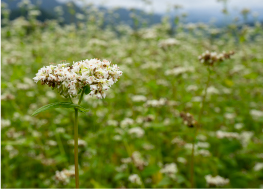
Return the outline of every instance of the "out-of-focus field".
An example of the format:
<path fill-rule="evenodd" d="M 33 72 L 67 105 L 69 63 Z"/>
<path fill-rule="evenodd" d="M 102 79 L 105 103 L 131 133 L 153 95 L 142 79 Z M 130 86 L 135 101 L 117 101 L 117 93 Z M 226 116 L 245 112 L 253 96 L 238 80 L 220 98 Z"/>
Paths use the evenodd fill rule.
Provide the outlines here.
<path fill-rule="evenodd" d="M 46 86 L 34 83 L 32 79 L 40 68 L 47 65 L 93 58 L 106 59 L 119 66 L 124 75 L 108 92 L 107 97 L 102 100 L 85 96 L 82 106 L 90 109 L 90 113 L 80 113 L 79 128 L 79 153 L 80 187 L 190 187 L 190 169 L 192 141 L 195 129 L 184 125 L 179 112 L 190 112 L 197 120 L 208 74 L 207 68 L 198 61 L 198 56 L 207 50 L 219 52 L 234 50 L 235 54 L 231 59 L 214 66 L 207 93 L 203 114 L 198 122 L 201 126 L 196 141 L 195 166 L 195 187 L 216 187 L 205 179 L 207 175 L 220 176 L 230 181 L 224 187 L 263 187 L 263 135 L 262 131 L 263 119 L 263 27 L 258 22 L 254 27 L 232 25 L 222 28 L 201 24 L 184 25 L 179 23 L 177 28 L 172 30 L 167 20 L 151 27 L 134 30 L 128 26 L 122 25 L 101 29 L 96 20 L 91 19 L 87 22 L 62 26 L 56 21 L 47 21 L 43 24 L 33 18 L 28 21 L 22 18 L 11 21 L 7 21 L 1 32 L 1 80 L 1 117 L 1 187 L 25 188 L 75 187 L 74 178 L 67 175 L 62 178 L 59 172 L 65 169 L 70 171 L 74 165 L 73 146 L 73 126 L 74 112 L 67 109 L 56 109 L 42 113 L 34 117 L 30 115 L 38 108 L 49 103 L 68 101 Z M 133 174 L 137 174 L 143 183 L 131 182 Z"/>

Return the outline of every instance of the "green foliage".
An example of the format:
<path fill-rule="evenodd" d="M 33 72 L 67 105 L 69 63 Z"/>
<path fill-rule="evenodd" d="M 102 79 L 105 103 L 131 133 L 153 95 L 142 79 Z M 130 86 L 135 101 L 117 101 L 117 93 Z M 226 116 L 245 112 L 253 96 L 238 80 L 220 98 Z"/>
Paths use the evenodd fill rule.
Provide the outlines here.
<path fill-rule="evenodd" d="M 74 104 L 70 102 L 57 102 L 55 103 L 49 104 L 42 107 L 36 110 L 32 115 L 33 116 L 34 116 L 44 111 L 56 108 L 69 108 L 78 109 L 83 112 L 88 112 L 89 110 L 80 106 L 76 104 Z"/>

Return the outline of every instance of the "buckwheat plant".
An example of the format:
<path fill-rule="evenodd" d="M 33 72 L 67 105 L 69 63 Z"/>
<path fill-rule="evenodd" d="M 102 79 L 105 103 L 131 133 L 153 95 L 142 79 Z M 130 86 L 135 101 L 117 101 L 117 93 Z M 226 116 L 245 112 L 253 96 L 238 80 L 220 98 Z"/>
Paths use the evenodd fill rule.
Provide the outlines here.
<path fill-rule="evenodd" d="M 211 77 L 211 74 L 213 70 L 213 67 L 218 65 L 219 63 L 223 62 L 228 59 L 230 59 L 233 54 L 234 56 L 234 51 L 226 52 L 219 53 L 206 51 L 205 53 L 201 54 L 198 58 L 201 63 L 207 67 L 208 73 L 208 77 L 207 81 L 205 85 L 204 92 L 198 117 L 197 122 L 195 129 L 194 136 L 192 144 L 191 163 L 191 187 L 194 188 L 194 158 L 195 146 L 195 142 L 198 130 L 200 127 L 200 120 L 203 113 L 205 102 L 207 94 L 207 89 L 208 89 Z"/>
<path fill-rule="evenodd" d="M 57 89 L 60 94 L 61 95 L 70 100 L 70 102 L 60 102 L 49 104 L 38 109 L 31 115 L 35 115 L 43 111 L 54 108 L 72 108 L 75 110 L 74 129 L 74 148 L 75 170 L 75 178 L 76 188 L 79 188 L 79 181 L 78 158 L 78 111 L 85 112 L 89 110 L 80 106 L 84 94 L 95 96 L 99 99 L 106 98 L 106 91 L 115 83 L 116 83 L 122 74 L 117 65 L 113 65 L 107 60 L 99 61 L 101 60 L 95 59 L 85 60 L 76 62 L 71 65 L 68 63 L 64 63 L 56 65 L 57 66 L 52 65 L 41 68 L 33 79 L 36 83 L 40 81 L 42 85 L 46 84 L 53 89 Z M 71 98 L 76 98 L 79 97 L 78 104 L 74 104 Z"/>

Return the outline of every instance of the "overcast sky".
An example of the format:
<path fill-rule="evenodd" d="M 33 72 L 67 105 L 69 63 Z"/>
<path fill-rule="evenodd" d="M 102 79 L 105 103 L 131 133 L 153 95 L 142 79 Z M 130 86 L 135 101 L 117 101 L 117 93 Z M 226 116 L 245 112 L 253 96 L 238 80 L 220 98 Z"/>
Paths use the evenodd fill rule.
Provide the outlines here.
<path fill-rule="evenodd" d="M 147 11 L 152 10 L 156 13 L 162 13 L 166 12 L 169 8 L 173 7 L 173 5 L 178 4 L 183 6 L 183 9 L 187 10 L 192 9 L 222 9 L 223 5 L 215 0 L 146 0 L 152 2 L 152 5 L 145 6 L 145 2 L 144 4 L 142 0 L 74 0 L 77 1 L 85 1 L 89 3 L 93 3 L 95 5 L 102 5 L 108 7 L 116 7 L 133 8 L 137 8 L 142 9 Z M 252 10 L 252 12 L 255 8 L 256 10 L 261 9 L 263 8 L 263 0 L 229 0 L 228 6 L 230 10 L 241 10 L 244 8 L 248 8 Z M 68 1 L 66 0 L 58 0 L 61 1 Z"/>

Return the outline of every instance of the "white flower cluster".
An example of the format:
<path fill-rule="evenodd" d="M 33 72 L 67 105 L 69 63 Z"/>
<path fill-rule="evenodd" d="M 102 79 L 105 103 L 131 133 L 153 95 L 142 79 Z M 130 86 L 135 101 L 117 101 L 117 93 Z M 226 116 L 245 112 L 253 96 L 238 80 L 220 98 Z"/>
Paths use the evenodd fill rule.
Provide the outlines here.
<path fill-rule="evenodd" d="M 136 174 L 133 174 L 128 177 L 130 178 L 128 178 L 131 183 L 136 183 L 134 184 L 141 185 L 142 183 L 140 177 Z"/>
<path fill-rule="evenodd" d="M 178 172 L 177 165 L 174 163 L 170 163 L 172 164 L 165 164 L 165 165 L 161 170 L 160 172 L 168 175 L 170 178 L 175 179 L 176 177 L 176 175 L 174 175 Z"/>
<path fill-rule="evenodd" d="M 207 51 L 205 52 L 198 57 L 199 61 L 203 64 L 207 65 L 212 66 L 215 64 L 213 63 L 218 63 L 223 61 L 227 59 L 230 59 L 233 54 L 234 56 L 234 51 L 226 52 L 223 51 L 222 53 L 219 53 Z"/>
<path fill-rule="evenodd" d="M 122 73 L 117 65 L 113 65 L 107 60 L 101 61 L 97 59 L 91 59 L 89 60 L 87 59 L 82 61 L 76 62 L 71 66 L 67 63 L 58 64 L 56 67 L 52 65 L 41 68 L 33 79 L 36 83 L 40 80 L 42 84 L 46 84 L 53 88 L 57 88 L 61 95 L 65 97 L 74 97 L 82 91 L 85 86 L 89 85 L 91 90 L 92 91 L 88 94 L 92 96 L 95 95 L 98 99 L 105 98 L 106 94 L 105 91 L 107 91 L 113 84 L 117 82 Z"/>
<path fill-rule="evenodd" d="M 145 167 L 143 166 L 147 166 L 149 164 L 145 161 L 144 160 L 140 152 L 136 151 L 135 150 L 132 154 L 131 158 L 135 166 L 140 170 L 141 170 Z"/>
<path fill-rule="evenodd" d="M 229 183 L 229 179 L 226 179 L 218 175 L 214 177 L 213 177 L 210 175 L 206 175 L 205 178 L 208 185 L 217 186 L 223 186 L 228 184 Z"/>
<path fill-rule="evenodd" d="M 173 38 L 167 38 L 169 39 L 160 40 L 158 46 L 162 48 L 166 48 L 172 46 L 178 45 L 181 43 L 179 41 Z"/>
<path fill-rule="evenodd" d="M 132 135 L 134 135 L 139 138 L 142 138 L 144 136 L 145 132 L 141 127 L 134 127 L 130 129 L 129 129 L 128 133 Z"/>
<path fill-rule="evenodd" d="M 68 184 L 70 180 L 70 177 L 73 177 L 75 175 L 75 171 L 74 170 L 70 170 L 64 169 L 61 171 L 56 171 L 55 178 L 56 181 L 61 182 L 64 184 Z"/>
<path fill-rule="evenodd" d="M 196 70 L 192 67 L 175 67 L 177 68 L 170 69 L 165 72 L 165 75 L 172 75 L 177 76 L 181 74 L 183 74 L 189 72 L 193 72 Z"/>

